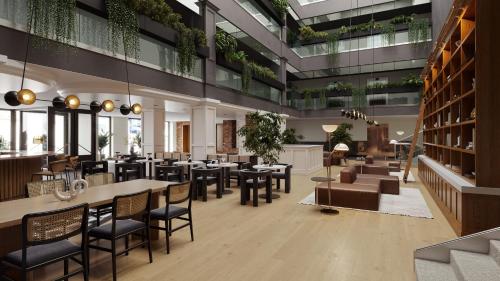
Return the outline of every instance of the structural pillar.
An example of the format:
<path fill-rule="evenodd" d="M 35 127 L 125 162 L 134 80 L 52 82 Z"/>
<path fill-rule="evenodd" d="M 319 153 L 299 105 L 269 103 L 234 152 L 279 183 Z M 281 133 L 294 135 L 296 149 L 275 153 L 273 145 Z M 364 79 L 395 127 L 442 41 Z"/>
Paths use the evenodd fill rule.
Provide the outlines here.
<path fill-rule="evenodd" d="M 191 116 L 191 145 L 192 147 L 191 152 L 193 160 L 203 160 L 207 159 L 207 154 L 216 154 L 216 109 L 215 104 L 219 101 L 211 100 L 206 100 L 199 105 L 192 107 Z"/>
<path fill-rule="evenodd" d="M 207 38 L 214 38 L 216 31 L 216 17 L 219 10 L 218 8 L 207 0 L 201 0 L 200 3 L 201 12 L 202 14 L 205 33 Z M 205 60 L 204 69 L 205 85 L 216 85 L 216 75 L 215 77 L 216 69 L 216 51 L 215 40 L 207 40 L 207 46 L 210 48 L 209 55 Z"/>
<path fill-rule="evenodd" d="M 147 155 L 147 153 L 152 153 L 153 157 L 156 152 L 165 152 L 165 141 L 164 137 L 165 123 L 165 113 L 164 109 L 154 109 L 152 110 L 144 110 L 142 117 L 142 149 L 143 155 Z"/>

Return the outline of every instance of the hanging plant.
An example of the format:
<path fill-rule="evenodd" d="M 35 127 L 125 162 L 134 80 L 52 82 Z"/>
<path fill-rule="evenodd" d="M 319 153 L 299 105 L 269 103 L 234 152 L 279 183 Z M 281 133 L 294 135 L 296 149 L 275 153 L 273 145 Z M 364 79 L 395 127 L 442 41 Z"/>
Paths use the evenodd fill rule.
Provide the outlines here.
<path fill-rule="evenodd" d="M 108 22 L 111 39 L 108 47 L 114 54 L 118 51 L 121 42 L 123 45 L 125 56 L 133 57 L 137 59 L 139 54 L 139 29 L 137 15 L 135 10 L 128 6 L 125 0 L 106 0 L 106 6 L 108 14 Z"/>
<path fill-rule="evenodd" d="M 393 45 L 395 42 L 395 38 L 396 28 L 394 24 L 386 24 L 381 27 L 381 33 L 383 37 L 385 44 L 389 45 Z"/>
<path fill-rule="evenodd" d="M 76 10 L 76 0 L 28 0 L 27 7 L 27 23 L 28 29 L 35 35 L 42 39 L 51 39 L 66 44 L 71 44 L 74 42 Z"/>
<path fill-rule="evenodd" d="M 191 72 L 194 66 L 196 53 L 196 47 L 192 30 L 185 27 L 178 30 L 179 34 L 177 40 L 178 62 L 177 60 L 178 71 L 182 74 Z"/>
<path fill-rule="evenodd" d="M 327 101 L 326 96 L 326 94 L 323 90 L 320 94 L 319 98 L 319 102 L 321 106 L 326 106 Z"/>
<path fill-rule="evenodd" d="M 408 25 L 408 36 L 409 42 L 413 43 L 413 44 L 427 41 L 428 33 L 428 23 L 427 19 L 423 18 L 425 19 L 415 19 L 411 22 Z"/>
<path fill-rule="evenodd" d="M 250 86 L 252 75 L 252 71 L 249 66 L 248 62 L 245 59 L 242 63 L 242 72 L 241 76 L 242 90 L 244 93 L 248 93 Z"/>
<path fill-rule="evenodd" d="M 288 6 L 288 1 L 286 0 L 272 0 L 272 4 L 277 13 L 282 17 L 283 17 L 286 15 Z"/>
<path fill-rule="evenodd" d="M 304 104 L 306 109 L 308 109 L 312 107 L 312 93 L 308 91 L 305 91 L 304 94 Z"/>

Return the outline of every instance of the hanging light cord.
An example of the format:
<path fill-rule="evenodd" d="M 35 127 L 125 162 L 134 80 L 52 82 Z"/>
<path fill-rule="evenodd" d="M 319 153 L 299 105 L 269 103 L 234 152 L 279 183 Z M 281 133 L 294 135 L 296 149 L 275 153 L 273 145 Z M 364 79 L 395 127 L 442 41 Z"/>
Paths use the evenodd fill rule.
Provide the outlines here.
<path fill-rule="evenodd" d="M 129 105 L 130 107 L 132 106 L 131 102 L 131 98 L 130 87 L 129 78 L 128 65 L 127 54 L 125 50 L 125 67 L 127 83 L 128 97 L 129 101 Z"/>
<path fill-rule="evenodd" d="M 31 37 L 32 22 L 31 22 L 33 19 L 34 7 L 31 7 L 31 17 L 28 22 L 27 34 L 28 38 L 27 39 L 27 43 L 26 47 L 24 63 L 23 70 L 21 85 L 21 89 L 19 90 L 22 90 L 24 86 L 24 77 L 25 79 L 26 66 L 29 52 L 29 48 Z"/>
<path fill-rule="evenodd" d="M 371 76 L 372 82 L 373 84 L 374 75 L 375 55 L 375 42 L 373 34 L 373 28 L 371 28 L 372 48 L 372 63 Z M 374 99 L 374 95 L 373 86 L 371 87 L 372 97 L 372 117 L 374 120 L 375 116 L 374 107 L 373 101 Z M 373 0 L 371 2 L 371 13 L 372 11 L 371 18 L 372 22 L 374 23 L 374 5 Z"/>

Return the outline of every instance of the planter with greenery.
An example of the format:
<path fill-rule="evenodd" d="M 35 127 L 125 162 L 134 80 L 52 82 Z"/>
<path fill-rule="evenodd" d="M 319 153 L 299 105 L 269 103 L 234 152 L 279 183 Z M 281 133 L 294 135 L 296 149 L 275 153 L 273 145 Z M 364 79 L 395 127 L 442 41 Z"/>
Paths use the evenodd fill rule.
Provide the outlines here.
<path fill-rule="evenodd" d="M 265 163 L 272 164 L 277 163 L 279 159 L 279 154 L 283 149 L 283 136 L 280 130 L 283 121 L 280 115 L 275 113 L 270 113 L 262 114 L 259 112 L 255 112 L 247 114 L 247 124 L 238 130 L 238 135 L 244 138 L 244 142 L 243 144 L 246 150 L 263 159 Z"/>
<path fill-rule="evenodd" d="M 352 140 L 352 136 L 349 132 L 353 127 L 353 125 L 348 123 L 343 123 L 338 126 L 338 128 L 332 133 L 331 134 L 330 143 L 332 150 L 338 143 L 343 143 L 350 147 L 351 147 L 353 141 Z"/>
<path fill-rule="evenodd" d="M 282 134 L 283 138 L 283 144 L 297 144 L 299 143 L 299 139 L 303 139 L 303 136 L 301 135 L 296 135 L 296 130 L 293 128 L 287 128 L 289 129 L 285 129 Z"/>
<path fill-rule="evenodd" d="M 286 15 L 288 6 L 288 1 L 286 0 L 272 0 L 272 5 L 273 7 L 276 11 L 282 18 Z"/>
<path fill-rule="evenodd" d="M 0 136 L 0 150 L 4 150 L 8 149 L 8 144 L 4 137 L 2 136 Z"/>
<path fill-rule="evenodd" d="M 70 44 L 74 43 L 76 11 L 76 0 L 28 0 L 27 7 L 27 18 L 28 28 L 30 28 L 34 35 L 39 37 L 35 39 L 51 39 L 66 44 Z M 45 40 L 35 40 L 35 42 L 49 42 Z"/>
<path fill-rule="evenodd" d="M 101 130 L 101 131 L 98 135 L 97 141 L 98 145 L 98 148 L 101 159 L 102 161 L 104 154 L 103 149 L 111 143 L 111 139 L 112 135 L 110 132 L 105 133 L 105 132 Z"/>

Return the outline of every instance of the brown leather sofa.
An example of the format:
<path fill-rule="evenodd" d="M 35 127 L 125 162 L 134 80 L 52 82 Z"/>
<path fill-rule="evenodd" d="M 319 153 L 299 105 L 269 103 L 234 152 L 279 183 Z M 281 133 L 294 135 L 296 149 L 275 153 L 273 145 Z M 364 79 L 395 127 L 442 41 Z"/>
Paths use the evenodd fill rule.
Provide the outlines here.
<path fill-rule="evenodd" d="M 384 167 L 388 167 L 390 173 L 391 172 L 399 172 L 401 171 L 400 162 L 398 161 L 392 161 L 374 160 L 374 157 L 370 155 L 368 155 L 365 159 L 365 164 L 367 165 L 371 165 Z"/>
<path fill-rule="evenodd" d="M 366 179 L 375 178 L 381 180 L 381 192 L 385 194 L 392 194 L 399 195 L 400 191 L 400 184 L 398 176 L 390 176 L 388 167 L 384 167 L 372 165 L 368 165 L 356 165 L 353 167 L 346 168 L 341 171 L 341 183 L 342 181 L 342 173 L 350 174 L 354 171 L 358 180 L 362 179 Z"/>

